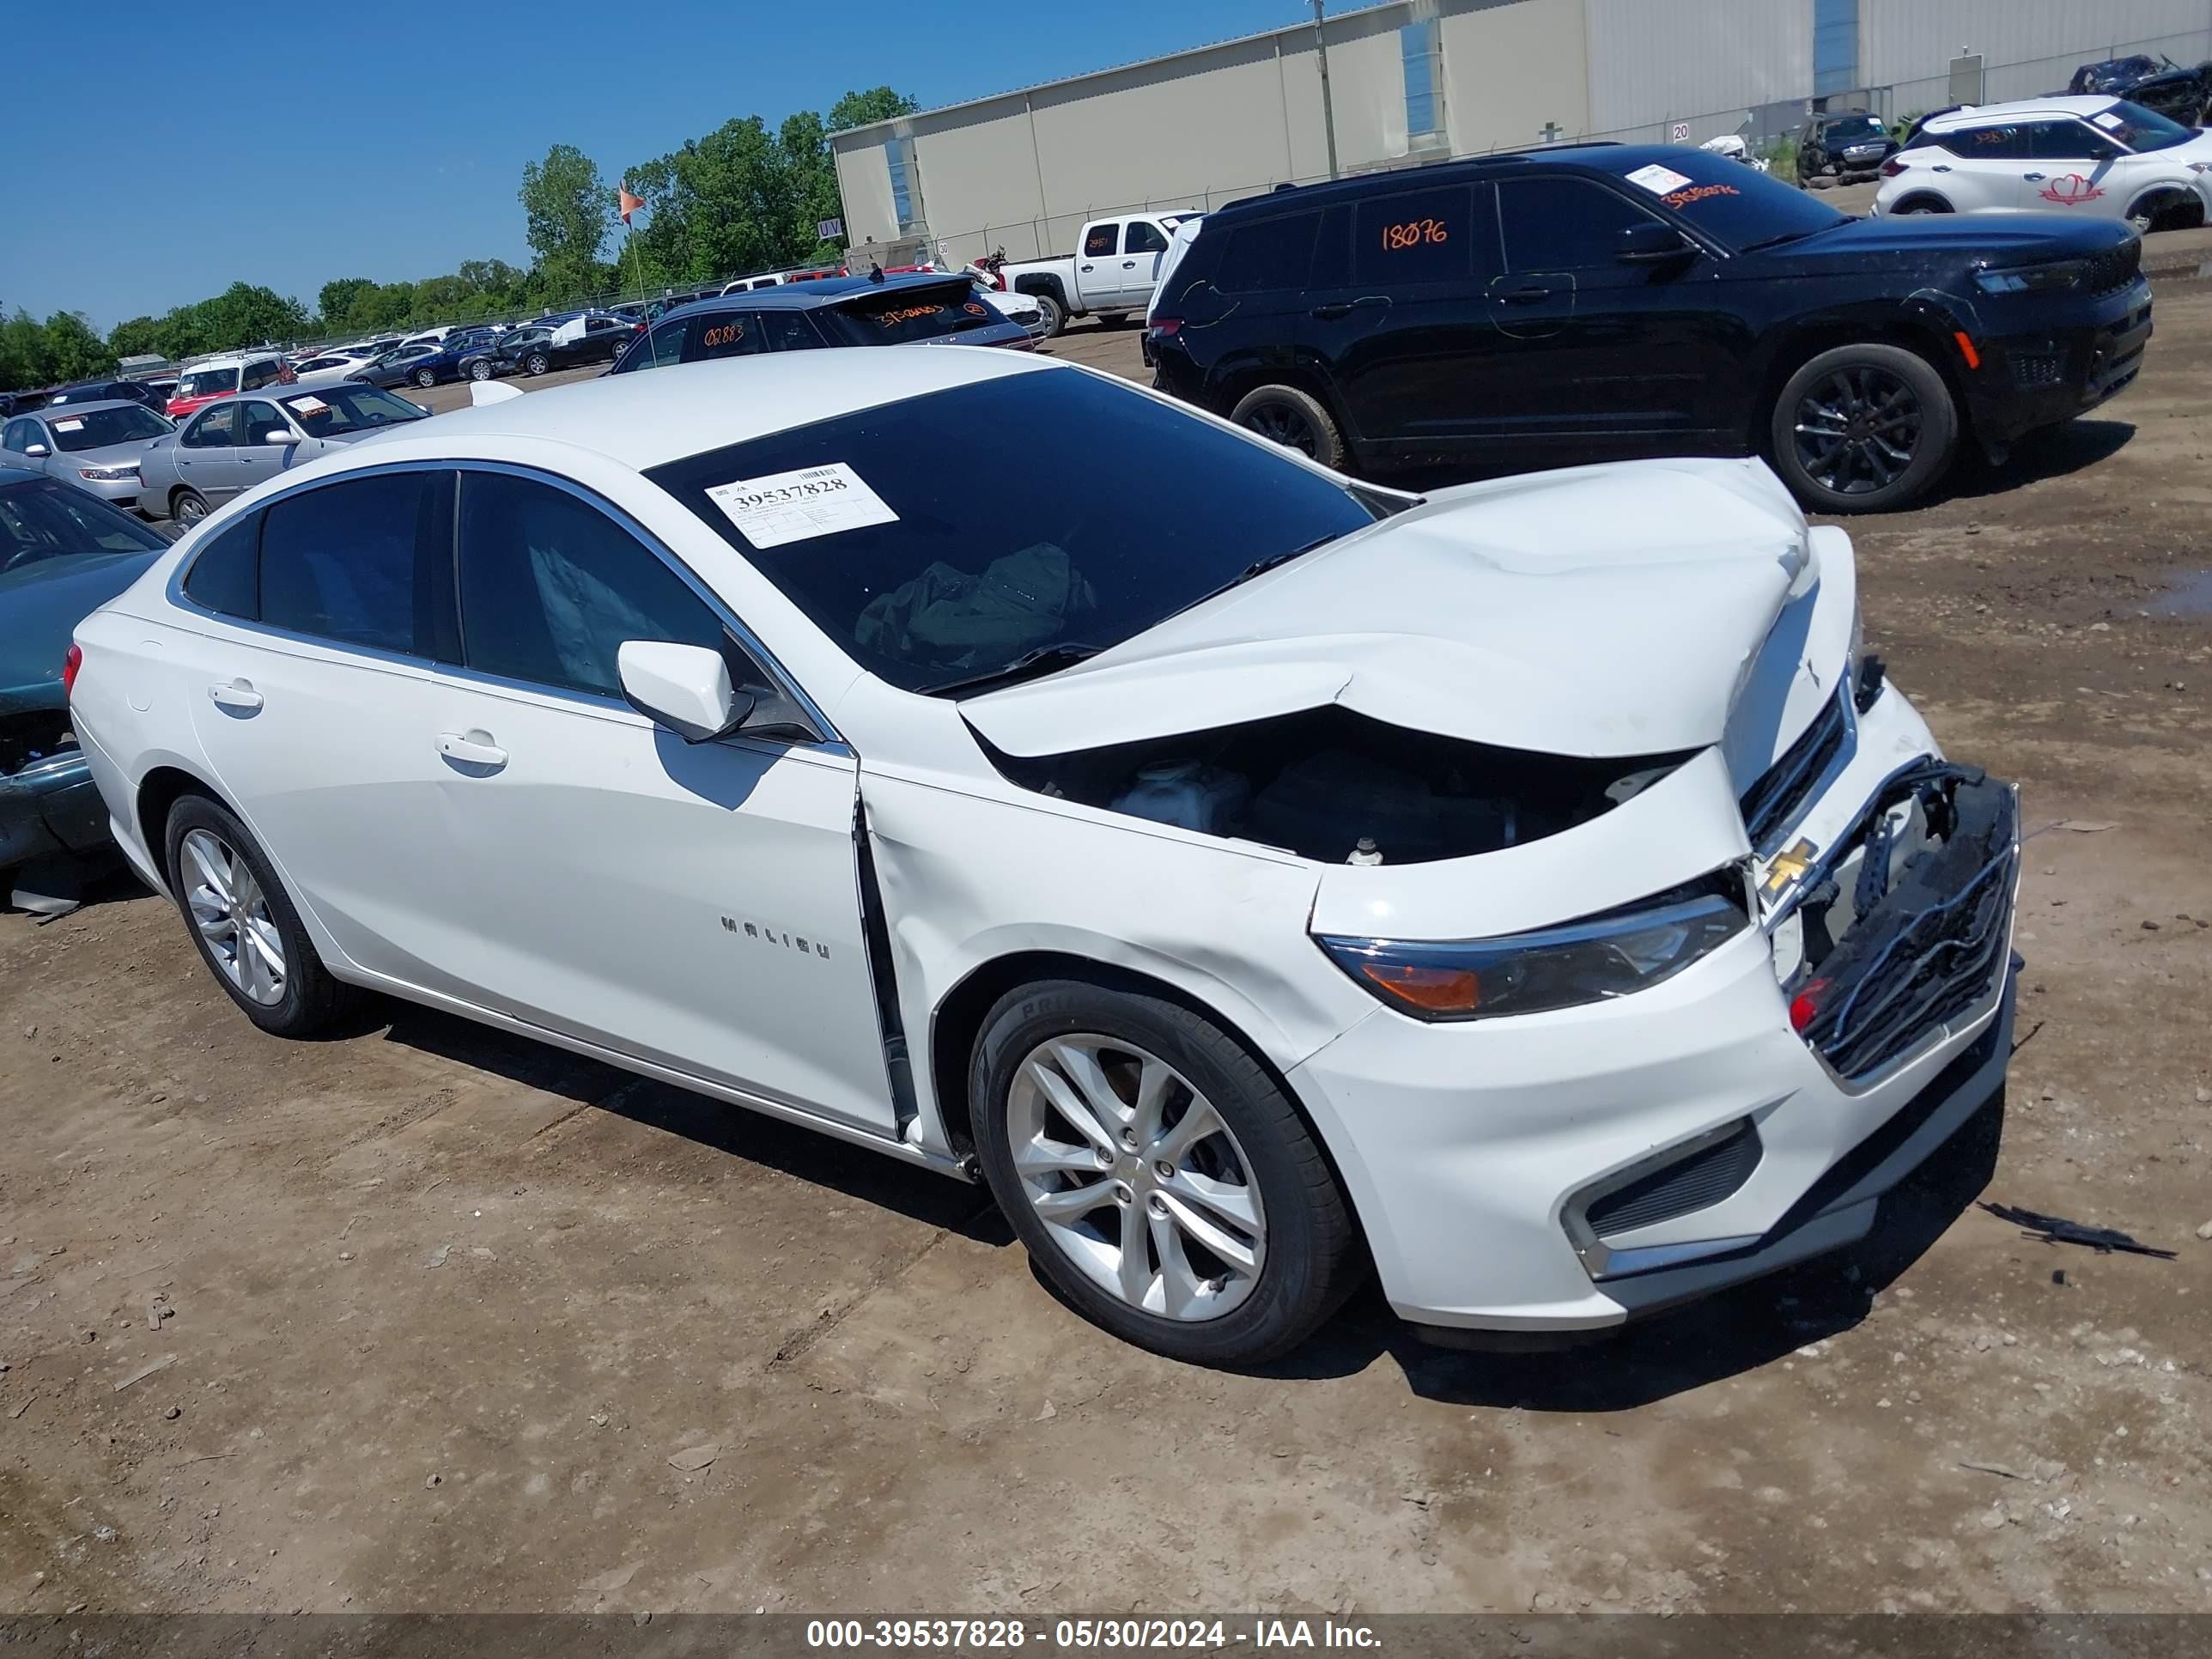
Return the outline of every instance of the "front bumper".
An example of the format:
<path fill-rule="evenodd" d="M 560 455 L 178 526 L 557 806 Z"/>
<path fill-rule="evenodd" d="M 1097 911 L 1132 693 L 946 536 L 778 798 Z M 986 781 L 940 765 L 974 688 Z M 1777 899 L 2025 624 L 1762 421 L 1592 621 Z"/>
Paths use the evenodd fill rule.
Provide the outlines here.
<path fill-rule="evenodd" d="M 82 752 L 65 752 L 26 765 L 15 773 L 0 775 L 0 871 L 45 855 L 93 851 L 108 842 L 107 814 Z"/>
<path fill-rule="evenodd" d="M 2153 328 L 2151 290 L 2148 281 L 2139 276 L 2125 289 L 2087 302 L 2066 303 L 2049 325 L 2020 329 L 1977 341 L 1982 365 L 1963 377 L 1973 433 L 1984 446 L 2006 444 L 2032 430 L 2063 422 L 2091 410 L 2126 388 L 2139 374 Z"/>
<path fill-rule="evenodd" d="M 1391 1304 L 1417 1326 L 1532 1332 L 1599 1330 L 1849 1243 L 1873 1226 L 1875 1201 L 1987 1099 L 2004 1073 L 2017 830 L 2008 788 L 1988 785 L 2005 799 L 2001 890 L 1976 922 L 1986 970 L 1966 1002 L 1934 1003 L 1873 1062 L 1841 1076 L 1793 1025 L 1767 928 L 1784 921 L 1784 905 L 1674 980 L 1604 1004 L 1510 1019 L 1433 1025 L 1380 1010 L 1292 1071 L 1291 1083 L 1344 1133 L 1331 1139 Z M 1919 718 L 1893 689 L 1858 720 L 1850 756 L 1789 833 L 1836 849 L 1899 771 L 1931 750 Z M 1644 1201 L 1638 1191 L 1679 1165 L 1707 1182 L 1693 1206 Z M 1611 1218 L 1590 1224 L 1608 1199 Z"/>

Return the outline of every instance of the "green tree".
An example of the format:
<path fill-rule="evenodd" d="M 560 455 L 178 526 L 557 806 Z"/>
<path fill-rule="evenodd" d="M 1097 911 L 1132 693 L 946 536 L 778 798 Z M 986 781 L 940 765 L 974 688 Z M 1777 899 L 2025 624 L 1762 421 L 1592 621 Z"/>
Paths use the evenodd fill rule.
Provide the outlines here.
<path fill-rule="evenodd" d="M 62 381 L 82 380 L 110 373 L 115 368 L 117 358 L 81 313 L 57 312 L 44 325 L 46 372 L 53 380 Z"/>
<path fill-rule="evenodd" d="M 362 295 L 380 286 L 372 280 L 363 277 L 343 277 L 325 283 L 319 290 L 318 299 L 319 314 L 327 325 L 342 323 Z"/>
<path fill-rule="evenodd" d="M 107 343 L 110 349 L 118 357 L 145 355 L 166 355 L 161 337 L 161 325 L 152 316 L 140 316 L 118 324 L 110 331 Z"/>
<path fill-rule="evenodd" d="M 587 291 L 600 272 L 599 255 L 614 219 L 614 195 L 603 182 L 595 162 L 569 144 L 551 145 L 543 161 L 526 163 L 519 198 L 526 211 L 526 238 L 538 257 L 538 271 L 546 285 L 574 292 Z"/>
<path fill-rule="evenodd" d="M 309 331 L 307 313 L 298 301 L 280 296 L 266 287 L 236 282 L 222 294 L 188 309 L 197 313 L 198 331 L 204 343 L 200 349 L 218 350 L 297 338 Z"/>
<path fill-rule="evenodd" d="M 45 329 L 26 312 L 19 308 L 11 315 L 0 314 L 0 390 L 29 389 L 47 384 Z"/>
<path fill-rule="evenodd" d="M 916 112 L 921 106 L 915 98 L 897 93 L 886 85 L 869 89 L 846 93 L 832 107 L 826 120 L 826 131 L 834 132 Z"/>

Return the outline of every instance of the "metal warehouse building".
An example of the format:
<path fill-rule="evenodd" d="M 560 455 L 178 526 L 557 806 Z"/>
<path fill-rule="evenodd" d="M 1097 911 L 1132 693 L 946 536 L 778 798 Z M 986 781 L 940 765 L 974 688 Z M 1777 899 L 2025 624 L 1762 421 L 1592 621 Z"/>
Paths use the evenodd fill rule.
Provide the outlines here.
<path fill-rule="evenodd" d="M 1869 109 L 1893 118 L 1951 103 L 2033 95 L 2061 88 L 2078 63 L 2134 52 L 2163 52 L 2186 64 L 2212 57 L 2212 0 L 1399 0 L 1290 27 L 844 131 L 832 137 L 848 234 L 854 246 L 939 246 L 957 263 L 1002 246 L 1017 259 L 1067 250 L 1084 219 L 1139 206 L 1207 208 L 1286 182 L 1312 182 L 1332 171 L 1347 173 L 1580 137 L 1693 143 L 1725 132 L 1762 137 L 1793 128 L 1809 106 Z M 1333 120 L 1324 121 L 1323 63 Z"/>

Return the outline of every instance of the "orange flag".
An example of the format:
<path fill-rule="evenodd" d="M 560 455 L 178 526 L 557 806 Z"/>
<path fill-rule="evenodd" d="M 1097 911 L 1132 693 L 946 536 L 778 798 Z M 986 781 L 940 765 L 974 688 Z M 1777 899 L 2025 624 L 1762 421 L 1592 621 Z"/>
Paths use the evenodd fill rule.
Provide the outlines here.
<path fill-rule="evenodd" d="M 629 223 L 632 214 L 645 204 L 643 198 L 630 193 L 625 181 L 618 188 L 618 203 L 621 218 L 625 226 Z"/>

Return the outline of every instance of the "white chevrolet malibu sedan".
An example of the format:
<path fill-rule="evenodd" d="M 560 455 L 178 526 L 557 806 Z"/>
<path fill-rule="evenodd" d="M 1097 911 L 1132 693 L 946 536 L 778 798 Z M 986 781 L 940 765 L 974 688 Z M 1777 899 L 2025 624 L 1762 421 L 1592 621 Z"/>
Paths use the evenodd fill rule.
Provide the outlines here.
<path fill-rule="evenodd" d="M 211 517 L 79 629 L 70 665 L 76 728 L 129 858 L 179 908 L 217 984 L 265 1031 L 304 1036 L 359 988 L 446 1008 L 988 1187 L 1047 1276 L 1070 1303 L 1120 1336 L 1194 1363 L 1254 1364 L 1312 1334 L 1371 1266 L 1397 1312 L 1444 1340 L 1596 1332 L 1851 1242 L 1876 1224 L 1878 1200 L 1994 1093 L 2008 1058 L 2017 836 L 2014 791 L 1942 759 L 1918 714 L 1857 646 L 1854 563 L 1841 531 L 1814 529 L 1757 463 L 1662 461 L 1556 472 L 1413 495 L 1356 483 L 1206 416 L 1089 371 L 999 351 L 935 348 L 764 356 L 583 384 L 447 416 L 287 472 Z M 1022 468 L 978 463 L 978 430 L 1024 432 Z"/>

